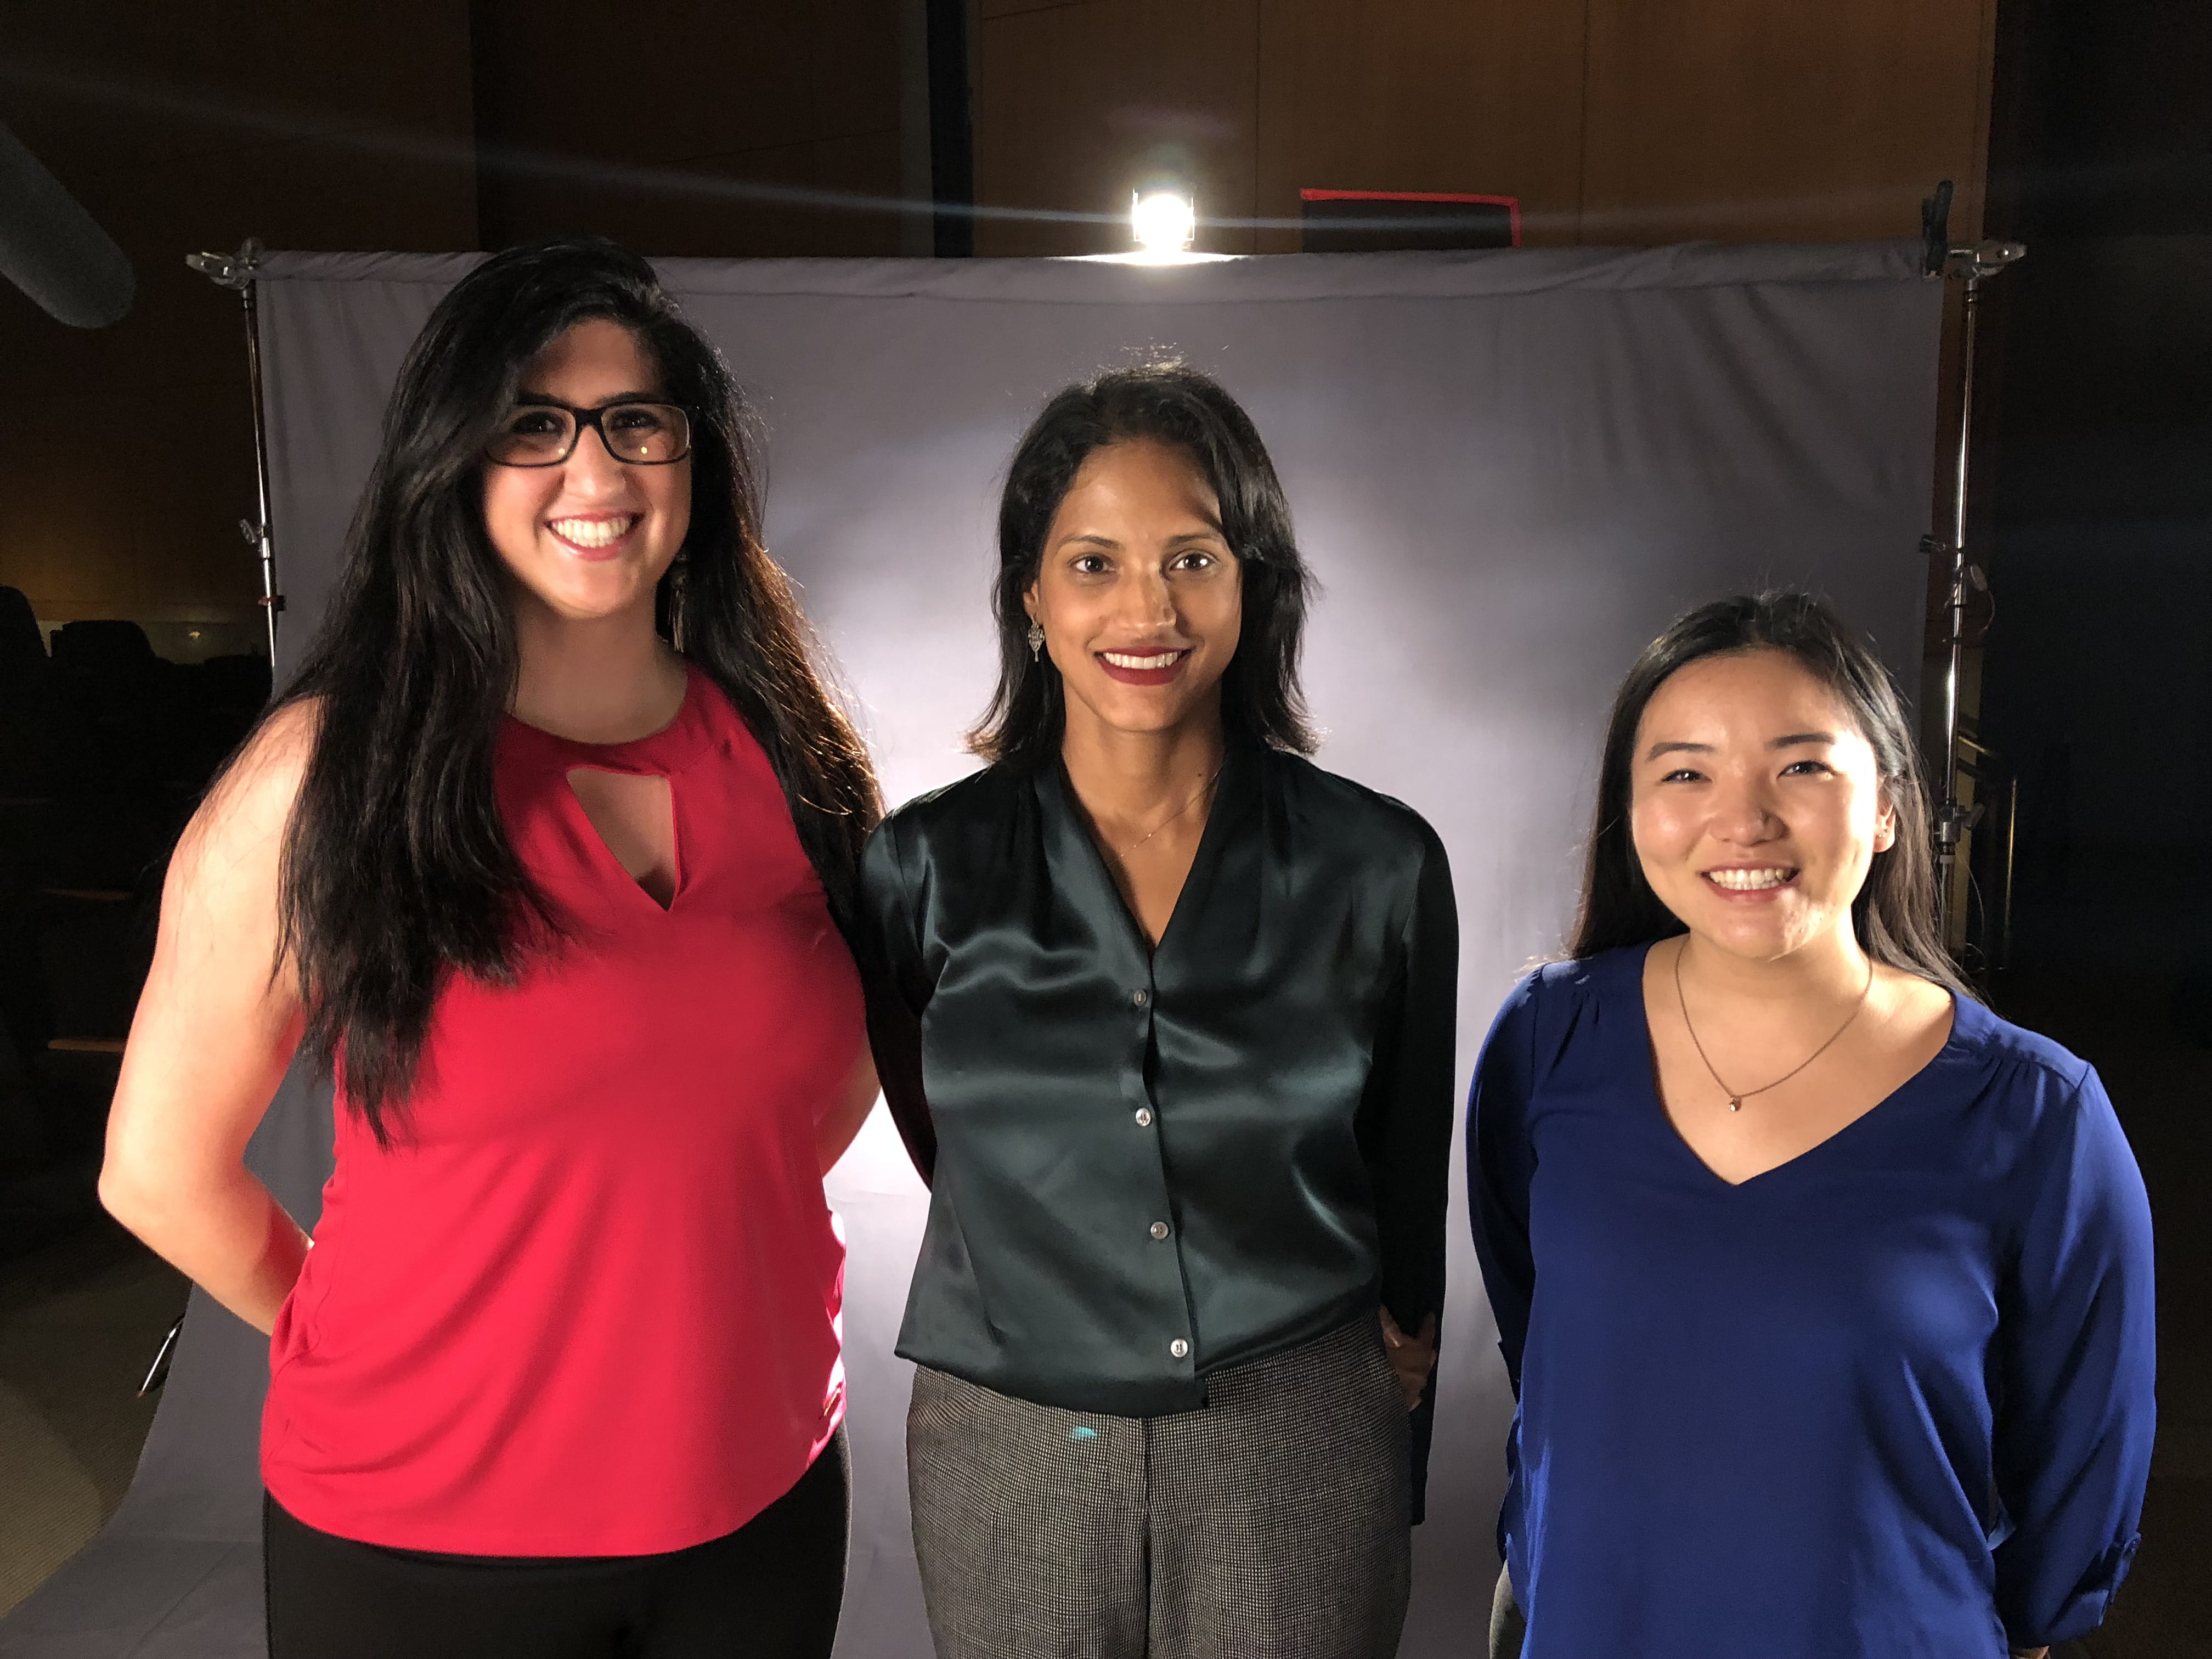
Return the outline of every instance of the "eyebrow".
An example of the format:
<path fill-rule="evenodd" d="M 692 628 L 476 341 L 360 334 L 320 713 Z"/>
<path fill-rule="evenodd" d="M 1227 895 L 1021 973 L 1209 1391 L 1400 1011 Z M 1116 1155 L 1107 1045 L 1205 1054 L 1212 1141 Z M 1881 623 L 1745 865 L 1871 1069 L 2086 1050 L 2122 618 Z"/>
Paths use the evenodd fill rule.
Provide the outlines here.
<path fill-rule="evenodd" d="M 1766 746 L 1771 750 L 1811 744 L 1833 744 L 1837 739 L 1832 732 L 1814 731 L 1788 734 L 1770 740 Z M 1654 744 L 1644 753 L 1644 759 L 1648 762 L 1671 753 L 1710 754 L 1715 752 L 1714 745 L 1685 741 L 1667 741 Z"/>
<path fill-rule="evenodd" d="M 1112 538 L 1095 532 L 1073 532 L 1061 538 L 1052 545 L 1056 549 L 1076 544 L 1086 544 L 1103 548 L 1118 549 L 1122 544 Z M 1185 543 L 1216 540 L 1226 542 L 1225 533 L 1217 528 L 1181 532 L 1166 539 L 1165 545 L 1175 546 Z"/>
<path fill-rule="evenodd" d="M 664 401 L 663 394 L 654 392 L 626 392 L 618 393 L 592 405 L 574 404 L 542 392 L 523 391 L 517 393 L 516 401 L 519 405 L 562 408 L 572 411 L 589 408 L 603 408 L 623 403 Z"/>

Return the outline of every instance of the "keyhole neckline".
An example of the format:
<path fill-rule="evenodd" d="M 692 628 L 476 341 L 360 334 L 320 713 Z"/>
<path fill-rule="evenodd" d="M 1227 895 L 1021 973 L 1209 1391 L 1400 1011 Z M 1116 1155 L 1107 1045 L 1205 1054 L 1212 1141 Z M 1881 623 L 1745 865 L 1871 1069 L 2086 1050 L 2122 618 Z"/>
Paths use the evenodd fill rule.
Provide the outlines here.
<path fill-rule="evenodd" d="M 687 683 L 684 700 L 672 720 L 660 730 L 641 738 L 612 744 L 594 744 L 562 737 L 532 726 L 509 713 L 503 717 L 500 740 L 502 755 L 541 769 L 562 772 L 580 769 L 661 775 L 672 778 L 714 748 L 715 736 L 703 699 L 720 694 L 696 665 L 686 664 Z"/>

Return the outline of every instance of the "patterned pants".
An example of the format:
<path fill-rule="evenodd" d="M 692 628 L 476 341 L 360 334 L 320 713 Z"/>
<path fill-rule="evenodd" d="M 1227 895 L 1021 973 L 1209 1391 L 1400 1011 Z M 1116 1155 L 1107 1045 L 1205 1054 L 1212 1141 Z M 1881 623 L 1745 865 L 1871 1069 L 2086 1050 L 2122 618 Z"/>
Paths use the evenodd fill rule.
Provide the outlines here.
<path fill-rule="evenodd" d="M 1396 1650 L 1407 1603 L 1410 1568 L 1407 1411 L 1383 1356 L 1377 1322 L 1370 1314 L 1319 1340 L 1276 1356 L 1209 1376 L 1209 1405 L 1194 1412 L 1143 1419 L 1073 1412 L 1028 1403 L 926 1368 L 917 1368 L 908 1421 L 912 1525 L 931 1631 L 939 1659 L 1390 1659 Z"/>

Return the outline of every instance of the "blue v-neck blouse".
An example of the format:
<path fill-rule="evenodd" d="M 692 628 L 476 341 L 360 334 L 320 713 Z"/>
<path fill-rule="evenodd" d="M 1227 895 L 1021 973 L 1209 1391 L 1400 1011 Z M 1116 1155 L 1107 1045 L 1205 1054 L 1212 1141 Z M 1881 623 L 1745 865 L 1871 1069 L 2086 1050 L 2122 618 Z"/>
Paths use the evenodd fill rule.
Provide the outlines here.
<path fill-rule="evenodd" d="M 1966 1659 L 2072 1638 L 2096 1626 L 2133 1556 L 2153 1436 L 2153 1290 L 2150 1217 L 2139 1171 L 2095 1073 L 2074 1055 L 1960 998 L 1949 1041 L 1929 1065 L 1872 1110 L 1804 1155 L 1737 1186 L 1716 1176 L 1674 1129 L 1656 1092 L 1639 946 L 1545 968 L 1520 984 L 1493 1024 L 1474 1081 L 1468 1142 L 1476 1245 L 1517 1398 L 1499 1540 L 1528 1625 L 1523 1659 Z"/>

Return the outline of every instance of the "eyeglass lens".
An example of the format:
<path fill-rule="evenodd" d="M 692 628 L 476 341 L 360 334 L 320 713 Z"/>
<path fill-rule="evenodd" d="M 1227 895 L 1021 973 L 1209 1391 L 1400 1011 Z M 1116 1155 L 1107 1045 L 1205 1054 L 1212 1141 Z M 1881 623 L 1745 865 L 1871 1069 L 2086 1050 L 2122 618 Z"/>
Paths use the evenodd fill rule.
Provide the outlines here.
<path fill-rule="evenodd" d="M 618 460 L 635 465 L 662 465 L 681 459 L 689 450 L 689 418 L 678 406 L 655 403 L 624 403 L 583 412 L 586 423 L 597 425 L 611 454 Z M 489 459 L 504 465 L 553 465 L 568 458 L 580 437 L 577 412 L 556 405 L 525 405 L 512 410 L 495 432 L 486 449 Z"/>

